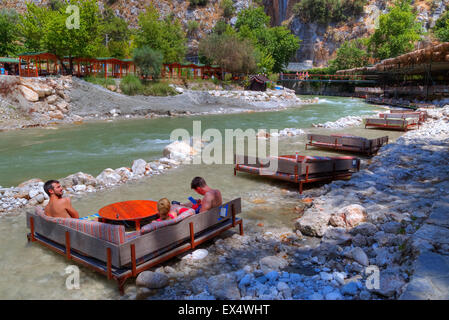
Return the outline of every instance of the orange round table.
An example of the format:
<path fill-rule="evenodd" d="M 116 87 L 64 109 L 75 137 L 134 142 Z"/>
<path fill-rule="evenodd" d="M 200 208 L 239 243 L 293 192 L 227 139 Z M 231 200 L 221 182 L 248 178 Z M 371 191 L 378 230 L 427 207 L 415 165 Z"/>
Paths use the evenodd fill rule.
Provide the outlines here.
<path fill-rule="evenodd" d="M 101 220 L 124 221 L 134 221 L 136 225 L 136 231 L 140 231 L 140 220 L 147 218 L 157 215 L 158 212 L 157 207 L 157 201 L 143 200 L 133 200 L 129 201 L 118 202 L 108 205 L 104 207 L 99 210 L 99 215 L 101 218 Z"/>

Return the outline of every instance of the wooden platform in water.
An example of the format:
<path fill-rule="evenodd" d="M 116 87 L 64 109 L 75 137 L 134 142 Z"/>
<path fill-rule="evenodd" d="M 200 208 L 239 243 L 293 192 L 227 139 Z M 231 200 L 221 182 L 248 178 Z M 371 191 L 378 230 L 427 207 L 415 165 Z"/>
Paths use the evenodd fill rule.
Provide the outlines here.
<path fill-rule="evenodd" d="M 285 180 L 299 184 L 299 192 L 302 193 L 303 189 L 303 184 L 321 181 L 329 181 L 350 178 L 353 173 L 359 171 L 360 165 L 360 159 L 353 157 L 320 157 L 285 155 L 276 157 L 262 158 L 239 155 L 234 155 L 234 175 L 239 171 L 262 176 L 268 176 L 275 179 Z"/>
<path fill-rule="evenodd" d="M 188 217 L 174 224 L 168 225 L 138 236 L 121 244 L 117 244 L 102 240 L 72 228 L 47 220 L 32 211 L 27 213 L 27 225 L 31 232 L 27 235 L 28 241 L 36 242 L 69 259 L 92 269 L 118 282 L 120 293 L 124 294 L 124 283 L 128 278 L 135 277 L 141 272 L 194 248 L 200 244 L 219 235 L 225 231 L 238 225 L 240 229 L 240 234 L 243 235 L 243 220 L 235 216 L 241 212 L 241 198 L 237 198 L 211 210 Z"/>
<path fill-rule="evenodd" d="M 361 153 L 369 155 L 375 154 L 380 148 L 388 142 L 388 136 L 371 139 L 349 135 L 328 135 L 312 134 L 308 134 L 307 137 L 306 150 L 308 146 L 311 146 L 321 148 L 352 152 Z"/>

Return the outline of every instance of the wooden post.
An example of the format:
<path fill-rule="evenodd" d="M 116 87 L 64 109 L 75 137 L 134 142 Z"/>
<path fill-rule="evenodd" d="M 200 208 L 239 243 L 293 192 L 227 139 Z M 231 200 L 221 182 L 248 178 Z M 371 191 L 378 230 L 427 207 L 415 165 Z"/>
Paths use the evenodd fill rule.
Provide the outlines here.
<path fill-rule="evenodd" d="M 131 253 L 132 269 L 132 274 L 134 278 L 137 274 L 136 269 L 136 257 L 135 248 L 135 244 L 131 244 Z"/>
<path fill-rule="evenodd" d="M 66 241 L 66 255 L 67 259 L 71 260 L 70 245 L 70 235 L 69 231 L 66 231 L 65 235 Z"/>
<path fill-rule="evenodd" d="M 107 276 L 109 280 L 112 279 L 112 268 L 111 253 L 111 249 L 109 248 L 107 248 Z"/>
<path fill-rule="evenodd" d="M 31 237 L 31 241 L 34 242 L 36 241 L 34 231 L 34 218 L 32 217 L 30 217 L 30 227 Z"/>
<path fill-rule="evenodd" d="M 235 227 L 235 222 L 236 218 L 235 207 L 233 203 L 231 208 L 232 214 L 232 227 Z"/>
<path fill-rule="evenodd" d="M 190 231 L 190 235 L 191 249 L 194 249 L 195 248 L 194 233 L 194 229 L 193 222 L 190 222 L 189 225 Z"/>

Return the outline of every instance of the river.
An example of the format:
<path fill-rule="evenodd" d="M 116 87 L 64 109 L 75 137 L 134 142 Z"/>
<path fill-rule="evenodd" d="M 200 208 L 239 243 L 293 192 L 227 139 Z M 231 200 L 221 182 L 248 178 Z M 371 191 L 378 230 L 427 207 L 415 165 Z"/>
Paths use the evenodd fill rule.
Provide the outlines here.
<path fill-rule="evenodd" d="M 350 115 L 360 115 L 372 113 L 380 107 L 368 105 L 357 99 L 322 97 L 320 103 L 276 112 L 268 112 L 187 117 L 88 123 L 80 125 L 59 126 L 52 129 L 33 129 L 0 133 L 0 186 L 13 186 L 32 178 L 60 178 L 79 171 L 96 175 L 106 168 L 115 168 L 131 165 L 134 159 L 154 160 L 161 157 L 164 146 L 169 143 L 170 132 L 178 127 L 192 131 L 192 121 L 201 120 L 202 129 L 215 128 L 220 130 L 242 128 L 267 129 L 300 128 L 319 133 L 344 132 L 371 138 L 388 134 L 391 142 L 400 136 L 400 132 L 349 128 L 337 130 L 310 128 L 312 123 L 322 123 Z M 263 223 L 266 228 L 284 226 L 291 228 L 297 215 L 294 209 L 298 202 L 297 185 L 241 173 L 234 177 L 232 165 L 181 165 L 163 174 L 145 178 L 108 190 L 73 199 L 73 205 L 83 216 L 96 212 L 105 205 L 119 201 L 137 199 L 159 199 L 166 196 L 171 200 L 185 201 L 191 194 L 190 181 L 195 176 L 203 176 L 211 187 L 221 189 L 224 200 L 242 197 L 242 216 L 245 225 Z M 23 210 L 0 218 L 0 271 L 3 276 L 0 280 L 0 299 L 119 299 L 115 282 L 85 268 L 81 268 L 81 290 L 67 290 L 65 284 L 66 278 L 65 269 L 70 263 L 64 258 L 38 245 L 26 243 L 27 230 Z M 279 154 L 292 154 L 296 151 L 308 155 L 337 155 L 337 153 L 315 149 L 304 150 L 305 135 L 279 139 Z M 128 294 L 136 289 L 130 280 L 126 289 Z M 306 193 L 311 191 L 306 186 Z"/>

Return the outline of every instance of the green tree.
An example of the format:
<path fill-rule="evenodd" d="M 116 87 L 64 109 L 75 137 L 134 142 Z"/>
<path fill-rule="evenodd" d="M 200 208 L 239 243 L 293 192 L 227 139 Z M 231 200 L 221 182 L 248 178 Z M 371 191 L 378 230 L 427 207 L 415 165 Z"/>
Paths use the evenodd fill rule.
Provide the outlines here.
<path fill-rule="evenodd" d="M 248 27 L 251 30 L 257 30 L 269 27 L 270 21 L 270 17 L 265 14 L 263 7 L 258 7 L 254 8 L 250 8 L 242 10 L 238 13 L 237 19 L 235 27 L 238 31 L 244 26 Z"/>
<path fill-rule="evenodd" d="M 265 14 L 262 7 L 261 7 L 242 10 L 238 15 L 237 21 L 235 26 L 238 31 L 239 38 L 244 39 L 249 39 L 262 55 L 263 57 L 267 58 L 271 56 L 274 61 L 271 70 L 265 70 L 268 72 L 281 72 L 290 59 L 296 52 L 299 48 L 299 38 L 292 34 L 290 30 L 283 26 L 269 28 L 270 17 Z M 265 64 L 266 67 L 271 64 Z"/>
<path fill-rule="evenodd" d="M 18 28 L 20 34 L 23 39 L 24 45 L 27 51 L 42 51 L 42 39 L 46 31 L 45 27 L 49 18 L 49 9 L 45 7 L 40 7 L 31 2 L 28 2 L 26 12 L 20 16 L 20 20 Z"/>
<path fill-rule="evenodd" d="M 435 27 L 434 25 L 433 31 L 437 39 L 442 42 L 448 42 L 449 40 L 449 11 L 446 11 L 436 22 Z"/>
<path fill-rule="evenodd" d="M 80 24 L 79 29 L 75 28 L 71 29 L 67 28 L 66 21 L 69 16 L 64 7 L 57 11 L 52 11 L 48 12 L 48 18 L 44 26 L 44 34 L 41 40 L 42 47 L 47 51 L 51 52 L 60 57 L 68 56 L 70 63 L 70 74 L 73 69 L 72 57 L 88 57 L 93 56 L 101 44 L 100 29 L 101 15 L 97 4 L 95 0 L 79 0 L 72 2 L 72 5 L 78 5 L 80 12 Z"/>
<path fill-rule="evenodd" d="M 163 55 L 161 52 L 154 50 L 148 46 L 143 46 L 143 47 L 135 49 L 133 55 L 133 59 L 136 65 L 139 69 L 142 76 L 146 77 L 151 76 L 155 78 L 159 76 L 161 71 L 163 59 Z"/>
<path fill-rule="evenodd" d="M 139 28 L 136 34 L 136 46 L 139 47 L 148 46 L 153 49 L 162 52 L 164 57 L 164 63 L 178 62 L 183 60 L 186 52 L 186 36 L 179 21 L 172 16 L 162 20 L 158 19 L 160 18 L 158 10 L 151 4 L 146 10 L 146 12 L 139 15 Z"/>
<path fill-rule="evenodd" d="M 17 29 L 17 25 L 19 21 L 19 16 L 14 10 L 2 9 L 0 12 L 0 56 L 12 56 L 16 54 L 19 48 L 18 42 L 19 36 Z"/>
<path fill-rule="evenodd" d="M 345 41 L 341 47 L 337 51 L 337 55 L 335 59 L 330 61 L 329 65 L 332 69 L 339 70 L 349 69 L 364 66 L 368 63 L 369 55 L 366 50 L 364 46 L 364 40 L 360 39 L 356 39 L 351 41 Z"/>
<path fill-rule="evenodd" d="M 422 28 L 421 24 L 417 22 L 416 15 L 411 4 L 411 0 L 396 0 L 393 7 L 389 7 L 390 11 L 379 18 L 379 26 L 369 40 L 368 44 L 370 52 L 372 52 L 373 56 L 380 59 L 384 59 L 397 56 L 401 54 L 413 51 L 415 42 L 419 40 L 422 33 Z"/>
<path fill-rule="evenodd" d="M 212 33 L 200 42 L 199 49 L 199 54 L 205 57 L 210 62 L 218 65 L 223 69 L 232 73 L 249 73 L 254 72 L 257 68 L 257 62 L 254 53 L 254 49 L 250 41 L 244 39 L 240 39 L 235 35 Z"/>
<path fill-rule="evenodd" d="M 100 29 L 101 37 L 106 47 L 109 54 L 107 55 L 109 56 L 121 59 L 126 57 L 130 55 L 129 47 L 129 43 L 131 35 L 131 31 L 127 22 L 123 19 L 119 17 L 115 16 L 114 12 L 109 8 L 105 8 L 102 19 L 100 23 Z"/>

